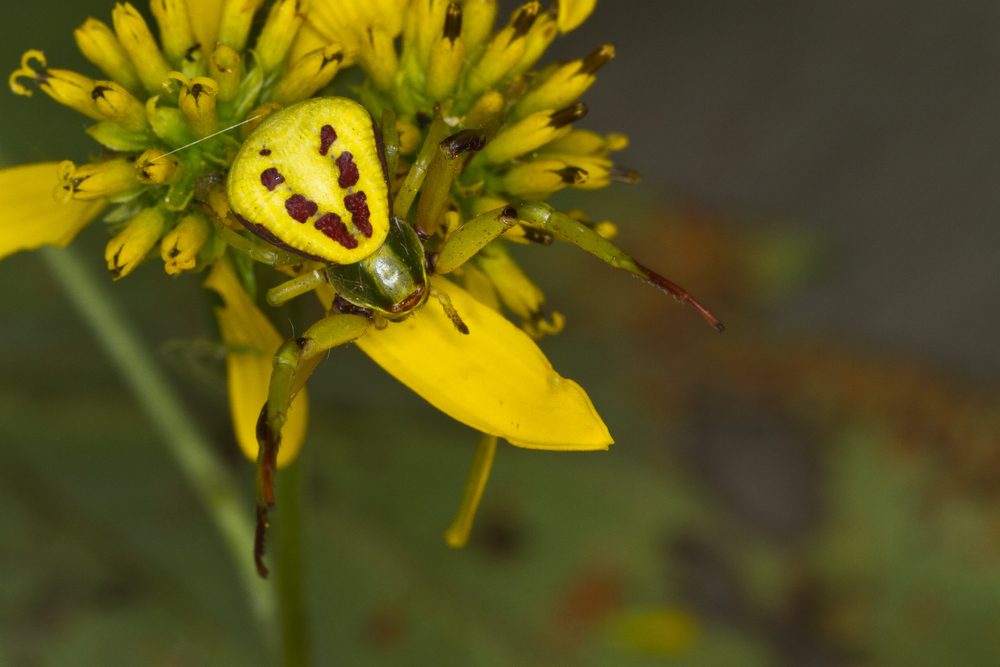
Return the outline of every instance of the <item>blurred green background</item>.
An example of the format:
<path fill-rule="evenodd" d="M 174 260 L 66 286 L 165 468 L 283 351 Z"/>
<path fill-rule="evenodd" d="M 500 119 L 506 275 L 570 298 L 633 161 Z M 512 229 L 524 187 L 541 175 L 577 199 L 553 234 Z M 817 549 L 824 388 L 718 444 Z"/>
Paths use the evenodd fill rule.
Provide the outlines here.
<path fill-rule="evenodd" d="M 944 5 L 930 0 L 604 2 L 589 23 L 557 44 L 554 57 L 578 56 L 609 40 L 620 53 L 588 95 L 590 128 L 630 133 L 634 144 L 619 160 L 642 171 L 645 183 L 563 200 L 621 223 L 620 244 L 703 298 L 730 326 L 718 337 L 690 312 L 570 247 L 526 248 L 518 255 L 568 323 L 566 332 L 542 344 L 557 369 L 585 386 L 618 442 L 607 454 L 553 454 L 501 447 L 469 548 L 452 552 L 441 538 L 460 497 L 477 436 L 424 404 L 352 348 L 337 350 L 311 381 L 312 427 L 300 463 L 308 636 L 313 664 L 386 665 L 1000 665 L 1000 433 L 995 336 L 1000 290 L 995 261 L 1000 95 L 999 4 L 983 0 Z M 261 665 L 266 659 L 231 560 L 202 508 L 136 403 L 37 255 L 21 254 L 0 264 L 0 550 L 0 665 Z M 112 288 L 124 310 L 245 489 L 247 514 L 252 512 L 252 467 L 237 454 L 228 423 L 223 374 L 209 303 L 194 275 L 168 280 L 155 260 Z M 13 70 L 23 49 L 43 48 L 52 66 L 88 71 L 72 44 L 71 31 L 89 15 L 108 20 L 110 2 L 37 0 L 8 6 L 0 32 L 0 60 Z M 0 154 L 8 164 L 91 155 L 82 118 L 39 96 L 29 100 L 0 94 Z M 94 224 L 74 245 L 102 278 L 104 228 Z"/>

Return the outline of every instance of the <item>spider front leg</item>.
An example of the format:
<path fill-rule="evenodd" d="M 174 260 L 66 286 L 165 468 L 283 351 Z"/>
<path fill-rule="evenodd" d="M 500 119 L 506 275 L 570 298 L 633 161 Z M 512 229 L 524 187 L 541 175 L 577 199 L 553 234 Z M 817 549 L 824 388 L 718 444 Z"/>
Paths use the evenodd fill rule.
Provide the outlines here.
<path fill-rule="evenodd" d="M 260 576 L 266 576 L 268 571 L 263 562 L 266 530 L 268 526 L 268 509 L 274 505 L 274 476 L 282 429 L 291 403 L 321 359 L 325 352 L 335 347 L 355 340 L 367 330 L 370 321 L 364 316 L 334 313 L 326 317 L 307 329 L 303 336 L 288 341 L 281 346 L 275 356 L 267 401 L 262 410 L 257 427 L 258 449 L 256 480 L 256 503 L 257 521 L 254 550 L 255 562 Z"/>
<path fill-rule="evenodd" d="M 586 225 L 542 202 L 524 202 L 515 206 L 519 220 L 529 225 L 552 233 L 556 238 L 569 242 L 612 266 L 623 270 L 664 292 L 681 302 L 690 305 L 712 326 L 719 332 L 724 331 L 724 326 L 720 320 L 685 290 L 675 283 L 646 267 Z"/>
<path fill-rule="evenodd" d="M 540 202 L 523 202 L 513 206 L 509 206 L 484 213 L 466 222 L 451 234 L 442 245 L 433 262 L 435 272 L 441 274 L 449 273 L 460 266 L 518 222 L 539 230 L 550 233 L 555 237 L 573 244 L 616 268 L 624 270 L 682 302 L 690 305 L 711 325 L 720 332 L 724 330 L 722 322 L 685 290 L 672 281 L 644 266 L 585 224 Z"/>

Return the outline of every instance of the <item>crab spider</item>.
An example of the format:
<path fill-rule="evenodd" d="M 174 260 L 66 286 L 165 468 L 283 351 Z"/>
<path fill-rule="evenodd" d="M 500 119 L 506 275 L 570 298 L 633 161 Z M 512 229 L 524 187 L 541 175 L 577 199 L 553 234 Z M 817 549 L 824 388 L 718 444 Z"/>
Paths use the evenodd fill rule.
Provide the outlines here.
<path fill-rule="evenodd" d="M 400 149 L 392 120 L 383 123 L 388 130 L 380 136 L 370 113 L 358 103 L 342 97 L 311 99 L 271 114 L 245 140 L 228 173 L 227 192 L 232 218 L 260 238 L 251 238 L 217 224 L 221 237 L 235 249 L 262 263 L 289 266 L 302 265 L 307 259 L 320 263 L 320 268 L 310 269 L 269 291 L 268 302 L 275 306 L 305 293 L 332 288 L 336 296 L 327 315 L 281 347 L 275 355 L 267 402 L 259 415 L 256 487 L 257 525 L 254 555 L 260 574 L 267 574 L 262 557 L 269 508 L 274 505 L 274 476 L 282 429 L 289 406 L 327 350 L 356 340 L 372 326 L 388 326 L 411 315 L 433 296 L 460 332 L 469 333 L 446 293 L 433 287 L 428 276 L 450 274 L 515 225 L 574 244 L 616 268 L 620 268 L 695 308 L 711 325 L 721 331 L 723 324 L 683 289 L 639 263 L 588 226 L 538 201 L 513 203 L 471 218 L 456 228 L 442 234 L 440 220 L 446 211 L 452 187 L 473 154 L 484 148 L 493 132 L 489 128 L 460 130 L 449 135 L 441 117 L 434 119 L 424 144 L 392 200 L 390 178 Z M 420 195 L 412 226 L 408 219 L 418 191 Z"/>

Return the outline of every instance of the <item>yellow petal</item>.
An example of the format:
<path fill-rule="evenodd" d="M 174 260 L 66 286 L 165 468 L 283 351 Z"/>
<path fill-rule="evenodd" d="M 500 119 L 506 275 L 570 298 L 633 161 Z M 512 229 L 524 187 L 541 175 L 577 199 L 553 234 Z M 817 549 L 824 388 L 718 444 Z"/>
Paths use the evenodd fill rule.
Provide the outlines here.
<path fill-rule="evenodd" d="M 216 43 L 224 0 L 194 0 L 188 3 L 192 28 L 196 38 L 208 55 L 213 51 Z"/>
<path fill-rule="evenodd" d="M 467 336 L 459 333 L 440 305 L 432 299 L 411 318 L 378 331 L 373 329 L 355 343 L 380 366 L 441 411 L 481 432 L 499 436 L 518 446 L 554 450 L 604 450 L 614 441 L 584 390 L 576 383 L 557 374 L 539 348 L 526 334 L 493 310 L 483 305 L 462 289 L 441 278 L 432 278 L 432 285 L 446 293 L 470 332 Z"/>
<path fill-rule="evenodd" d="M 593 11 L 596 5 L 596 0 L 558 0 L 558 16 L 557 21 L 560 32 L 568 32 L 574 29 L 583 23 L 590 15 Z"/>
<path fill-rule="evenodd" d="M 34 249 L 44 245 L 54 245 L 62 247 L 68 244 L 83 227 L 97 216 L 106 206 L 105 201 L 83 201 L 73 200 L 63 203 L 57 201 L 52 194 L 58 182 L 56 162 L 19 166 L 0 170 L 0 259 L 17 251 Z"/>
<path fill-rule="evenodd" d="M 271 373 L 273 356 L 282 342 L 281 336 L 245 292 L 227 261 L 217 261 L 203 285 L 221 295 L 224 305 L 215 309 L 223 341 L 227 349 L 227 378 L 230 408 L 235 434 L 240 447 L 251 461 L 257 459 L 256 425 L 261 409 L 266 400 Z M 293 401 L 283 430 L 282 445 L 277 459 L 280 468 L 293 460 L 301 448 L 305 434 L 308 416 L 308 402 L 304 388 Z"/>

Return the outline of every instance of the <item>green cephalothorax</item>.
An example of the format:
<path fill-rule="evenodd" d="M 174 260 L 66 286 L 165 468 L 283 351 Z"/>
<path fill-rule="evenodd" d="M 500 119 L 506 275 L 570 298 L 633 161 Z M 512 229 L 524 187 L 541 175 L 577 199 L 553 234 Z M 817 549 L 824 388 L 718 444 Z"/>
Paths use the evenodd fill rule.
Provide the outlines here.
<path fill-rule="evenodd" d="M 360 104 L 347 98 L 325 97 L 301 102 L 267 116 L 243 143 L 229 171 L 226 191 L 233 211 L 247 228 L 270 242 L 326 263 L 351 264 L 361 261 L 378 250 L 389 231 L 389 189 L 374 122 L 369 112 Z"/>
<path fill-rule="evenodd" d="M 397 319 L 405 316 L 425 301 L 428 293 L 423 245 L 412 227 L 401 218 L 393 218 L 390 223 L 388 235 L 381 247 L 362 261 L 347 265 L 331 265 L 327 267 L 327 278 L 338 295 L 353 305 L 371 309 L 381 313 L 390 319 Z"/>

